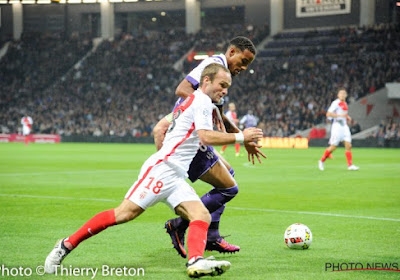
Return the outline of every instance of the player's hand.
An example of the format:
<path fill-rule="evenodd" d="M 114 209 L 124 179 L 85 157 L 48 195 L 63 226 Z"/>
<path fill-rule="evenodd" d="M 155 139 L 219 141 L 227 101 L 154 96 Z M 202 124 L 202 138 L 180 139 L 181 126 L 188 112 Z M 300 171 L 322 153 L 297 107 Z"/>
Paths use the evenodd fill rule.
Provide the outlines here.
<path fill-rule="evenodd" d="M 220 110 L 216 107 L 217 108 L 213 110 L 213 122 L 216 127 L 218 131 L 227 133 L 222 119 L 218 110 Z"/>
<path fill-rule="evenodd" d="M 252 142 L 256 141 L 256 142 L 261 138 L 263 137 L 263 133 L 261 129 L 252 127 L 253 128 L 248 128 L 243 131 L 244 138 L 244 142 Z"/>
<path fill-rule="evenodd" d="M 266 160 L 267 156 L 258 149 L 262 147 L 263 146 L 253 142 L 247 142 L 249 143 L 245 143 L 244 145 L 248 153 L 248 160 L 250 163 L 251 161 L 253 165 L 255 164 L 254 157 L 256 157 L 257 158 L 259 163 L 261 164 L 262 162 L 260 156 L 264 157 Z"/>

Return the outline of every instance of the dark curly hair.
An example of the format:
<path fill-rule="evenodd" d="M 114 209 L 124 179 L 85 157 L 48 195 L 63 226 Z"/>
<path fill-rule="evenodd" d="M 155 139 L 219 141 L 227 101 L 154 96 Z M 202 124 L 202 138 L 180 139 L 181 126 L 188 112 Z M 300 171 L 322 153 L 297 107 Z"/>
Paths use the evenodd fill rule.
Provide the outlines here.
<path fill-rule="evenodd" d="M 229 45 L 232 46 L 233 46 L 243 51 L 247 49 L 248 50 L 255 55 L 256 55 L 256 49 L 252 41 L 246 37 L 242 36 L 237 36 L 230 41 Z"/>

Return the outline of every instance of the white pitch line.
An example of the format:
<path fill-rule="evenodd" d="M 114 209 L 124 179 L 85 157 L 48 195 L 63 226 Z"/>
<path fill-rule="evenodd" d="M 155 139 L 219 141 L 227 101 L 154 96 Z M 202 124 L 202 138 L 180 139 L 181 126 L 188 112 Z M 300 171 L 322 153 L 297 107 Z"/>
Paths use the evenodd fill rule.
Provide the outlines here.
<path fill-rule="evenodd" d="M 42 172 L 22 173 L 0 173 L 0 177 L 3 176 L 25 176 L 44 175 L 63 174 L 83 174 L 94 173 L 92 174 L 101 173 L 121 173 L 134 172 L 139 170 L 137 169 L 130 169 L 128 170 L 97 170 L 77 171 L 64 171 L 46 172 Z"/>
<path fill-rule="evenodd" d="M 71 197 L 51 196 L 30 195 L 14 194 L 1 194 L 0 192 L 0 197 L 4 197 L 29 198 L 51 199 L 68 200 L 90 201 L 107 202 L 115 202 L 119 200 L 110 199 L 94 198 L 89 198 Z"/>
<path fill-rule="evenodd" d="M 344 218 L 361 219 L 378 220 L 387 221 L 400 222 L 400 219 L 388 218 L 382 217 L 378 217 L 360 216 L 340 214 L 330 213 L 315 212 L 299 211 L 281 210 L 275 209 L 251 208 L 237 207 L 228 207 L 229 209 L 245 211 L 270 212 L 280 213 L 299 214 L 315 215 L 324 216 L 340 217 Z M 32 198 L 49 199 L 72 200 L 87 201 L 110 202 L 119 202 L 119 200 L 112 199 L 92 198 L 69 197 L 53 196 L 28 195 L 16 194 L 1 194 L 0 192 L 0 197 Z"/>
<path fill-rule="evenodd" d="M 389 218 L 379 217 L 359 216 L 353 215 L 340 214 L 330 213 L 317 212 L 299 211 L 282 210 L 274 209 L 249 208 L 235 207 L 227 207 L 230 209 L 246 211 L 270 212 L 286 213 L 295 214 L 304 214 L 313 215 L 326 216 L 339 217 L 350 218 L 363 219 L 378 220 L 389 221 L 400 222 L 400 219 Z"/>

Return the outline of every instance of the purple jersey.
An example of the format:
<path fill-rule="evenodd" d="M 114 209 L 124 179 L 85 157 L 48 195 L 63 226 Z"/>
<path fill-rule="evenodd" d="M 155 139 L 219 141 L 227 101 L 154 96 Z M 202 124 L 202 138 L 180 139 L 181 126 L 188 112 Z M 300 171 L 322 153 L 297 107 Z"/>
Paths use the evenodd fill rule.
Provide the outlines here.
<path fill-rule="evenodd" d="M 202 72 L 203 72 L 204 68 L 213 63 L 217 63 L 227 67 L 227 61 L 225 55 L 221 53 L 222 54 L 212 56 L 205 59 L 196 67 L 184 78 L 191 83 L 194 89 L 197 89 L 199 85 Z M 183 102 L 184 98 L 178 98 L 173 109 L 174 110 L 179 104 Z"/>
<path fill-rule="evenodd" d="M 214 147 L 201 145 L 196 155 L 193 159 L 190 165 L 188 172 L 188 176 L 191 181 L 194 182 L 200 177 L 204 174 L 213 166 L 214 166 L 219 159 L 217 155 L 214 152 Z M 224 54 L 218 54 L 205 59 L 184 78 L 191 83 L 194 89 L 197 89 L 200 83 L 201 75 L 205 67 L 212 63 L 218 63 L 226 67 L 227 67 L 227 62 L 226 58 Z M 185 100 L 183 98 L 179 98 L 175 104 L 174 109 Z M 221 99 L 222 105 L 223 103 L 223 99 Z"/>

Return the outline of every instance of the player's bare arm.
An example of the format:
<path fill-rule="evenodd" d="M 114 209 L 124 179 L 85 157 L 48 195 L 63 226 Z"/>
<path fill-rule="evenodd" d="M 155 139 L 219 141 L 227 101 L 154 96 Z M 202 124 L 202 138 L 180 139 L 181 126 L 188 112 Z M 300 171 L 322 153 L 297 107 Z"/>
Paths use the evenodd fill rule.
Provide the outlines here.
<path fill-rule="evenodd" d="M 162 146 L 163 141 L 165 137 L 165 135 L 171 122 L 168 117 L 170 114 L 160 120 L 153 129 L 153 134 L 155 145 L 157 150 L 160 150 Z"/>
<path fill-rule="evenodd" d="M 238 135 L 234 133 L 224 133 L 216 131 L 208 130 L 198 130 L 198 134 L 201 141 L 203 145 L 217 145 L 232 144 L 238 142 Z M 248 128 L 243 131 L 243 133 L 237 133 L 242 135 L 243 139 L 242 137 L 241 141 L 246 143 L 247 142 L 258 141 L 263 135 L 262 130 L 258 128 Z"/>
<path fill-rule="evenodd" d="M 184 79 L 180 82 L 180 83 L 176 89 L 175 94 L 180 97 L 185 99 L 191 94 L 194 92 L 193 86 L 188 80 Z"/>
<path fill-rule="evenodd" d="M 228 133 L 239 133 L 240 131 L 238 127 L 230 120 L 228 119 L 224 113 L 221 113 L 221 115 L 225 128 Z"/>

